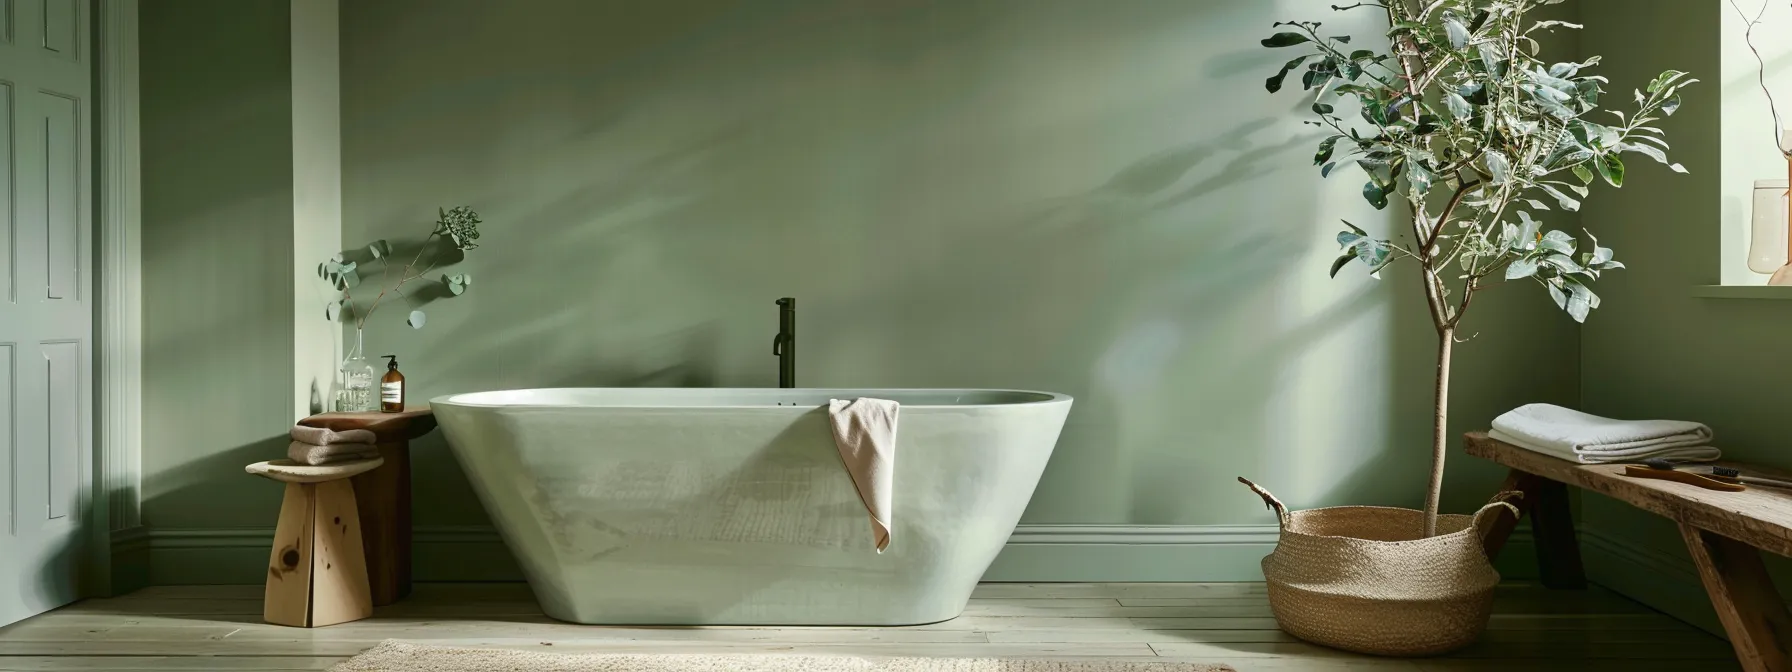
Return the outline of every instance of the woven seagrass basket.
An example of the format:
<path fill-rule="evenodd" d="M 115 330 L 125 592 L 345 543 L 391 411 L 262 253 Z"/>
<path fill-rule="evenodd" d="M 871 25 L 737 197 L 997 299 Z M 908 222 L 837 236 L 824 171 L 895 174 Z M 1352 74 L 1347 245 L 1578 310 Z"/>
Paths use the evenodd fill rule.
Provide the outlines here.
<path fill-rule="evenodd" d="M 1518 493 L 1502 493 L 1473 515 L 1439 515 L 1436 536 L 1423 537 L 1423 511 L 1390 507 L 1344 506 L 1290 512 L 1270 492 L 1240 477 L 1277 514 L 1281 525 L 1277 548 L 1261 562 L 1273 614 L 1282 630 L 1303 640 L 1348 651 L 1387 656 L 1421 656 L 1441 654 L 1476 642 L 1490 619 L 1494 588 L 1501 579 L 1486 557 L 1478 530 L 1485 513 L 1503 508 L 1518 511 L 1503 500 Z"/>

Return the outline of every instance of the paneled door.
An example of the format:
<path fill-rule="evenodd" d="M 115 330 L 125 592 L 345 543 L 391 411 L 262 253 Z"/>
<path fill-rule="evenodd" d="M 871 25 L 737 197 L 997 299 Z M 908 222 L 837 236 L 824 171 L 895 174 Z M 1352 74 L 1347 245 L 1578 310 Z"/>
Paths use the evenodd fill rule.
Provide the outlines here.
<path fill-rule="evenodd" d="M 90 142 L 91 74 L 88 0 L 0 0 L 0 626 L 76 600 L 91 469 L 93 280 Z"/>

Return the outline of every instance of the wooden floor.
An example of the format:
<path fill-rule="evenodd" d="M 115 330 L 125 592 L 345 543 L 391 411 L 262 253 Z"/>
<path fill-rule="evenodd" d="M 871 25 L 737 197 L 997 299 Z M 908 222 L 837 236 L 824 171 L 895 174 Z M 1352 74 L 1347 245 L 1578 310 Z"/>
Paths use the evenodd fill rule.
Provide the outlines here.
<path fill-rule="evenodd" d="M 1479 645 L 1444 659 L 1392 660 L 1356 656 L 1299 642 L 1275 629 L 1261 584 L 984 584 L 962 617 L 945 623 L 905 628 L 620 628 L 569 625 L 545 618 L 523 584 L 421 584 L 407 601 L 379 609 L 374 618 L 313 631 L 261 624 L 261 586 L 156 587 L 118 598 L 87 601 L 0 629 L 0 670 L 322 670 L 387 638 L 426 643 L 575 652 L 767 652 L 896 656 L 1063 657 L 1227 663 L 1240 670 L 1552 671 L 1557 670 L 1736 670 L 1732 652 L 1725 642 L 1604 590 L 1550 591 L 1520 583 L 1501 587 L 1490 630 Z"/>

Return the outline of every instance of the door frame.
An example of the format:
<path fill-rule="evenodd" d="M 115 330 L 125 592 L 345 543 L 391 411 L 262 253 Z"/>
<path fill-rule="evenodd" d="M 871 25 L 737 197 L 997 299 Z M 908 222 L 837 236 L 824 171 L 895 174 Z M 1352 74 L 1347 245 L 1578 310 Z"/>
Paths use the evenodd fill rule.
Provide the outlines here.
<path fill-rule="evenodd" d="M 107 596 L 132 591 L 147 583 L 147 567 L 138 559 L 115 557 L 114 545 L 140 535 L 142 358 L 141 327 L 141 218 L 138 62 L 138 0 L 93 0 L 91 11 L 93 77 L 92 154 L 96 269 L 94 281 L 99 289 L 94 318 L 94 421 L 86 532 L 87 552 L 83 554 L 81 594 L 85 597 Z"/>

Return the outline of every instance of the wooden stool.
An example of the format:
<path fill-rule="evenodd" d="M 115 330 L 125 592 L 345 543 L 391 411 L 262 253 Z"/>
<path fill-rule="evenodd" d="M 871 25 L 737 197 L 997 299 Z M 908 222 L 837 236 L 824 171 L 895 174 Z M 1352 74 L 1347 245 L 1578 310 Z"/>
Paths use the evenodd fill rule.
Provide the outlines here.
<path fill-rule="evenodd" d="M 378 451 L 385 464 L 381 467 L 356 476 L 351 481 L 359 505 L 373 604 L 379 606 L 392 604 L 411 592 L 412 549 L 410 440 L 423 436 L 437 427 L 428 405 L 409 406 L 404 412 L 328 413 L 308 417 L 298 423 L 303 426 L 327 428 L 336 431 L 363 429 L 375 432 Z"/>
<path fill-rule="evenodd" d="M 274 624 L 308 628 L 325 626 L 367 618 L 373 612 L 358 511 L 349 478 L 381 466 L 382 459 L 372 459 L 316 466 L 302 465 L 285 459 L 256 463 L 245 468 L 248 473 L 287 483 L 270 560 L 264 598 L 264 621 Z"/>

